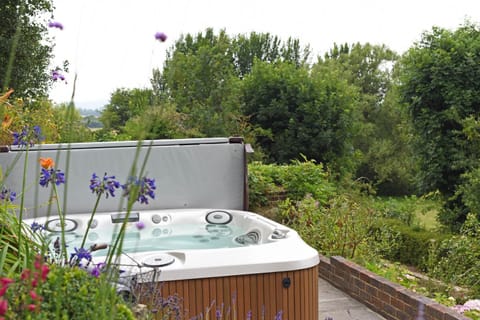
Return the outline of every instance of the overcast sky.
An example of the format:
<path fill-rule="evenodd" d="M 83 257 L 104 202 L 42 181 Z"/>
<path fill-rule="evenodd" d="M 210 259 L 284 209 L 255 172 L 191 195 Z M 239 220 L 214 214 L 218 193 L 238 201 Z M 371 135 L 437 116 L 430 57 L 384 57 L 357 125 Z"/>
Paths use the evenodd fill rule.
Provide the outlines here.
<path fill-rule="evenodd" d="M 310 45 L 314 56 L 325 53 L 336 43 L 361 43 L 384 44 L 399 53 L 403 53 L 421 38 L 421 34 L 435 26 L 454 30 L 467 20 L 480 24 L 480 0 L 395 0 L 291 0 L 245 0 L 241 1 L 217 0 L 55 0 L 54 20 L 63 23 L 64 30 L 50 29 L 50 34 L 55 40 L 55 63 L 60 65 L 63 60 L 70 61 L 70 72 L 66 75 L 67 83 L 55 83 L 50 96 L 53 102 L 69 102 L 72 92 L 74 74 L 77 74 L 75 101 L 77 107 L 98 109 L 107 104 L 112 93 L 118 88 L 149 88 L 152 68 L 162 68 L 166 51 L 181 34 L 202 32 L 210 26 L 216 31 L 224 28 L 229 35 L 247 34 L 253 31 L 278 35 L 285 41 L 288 37 L 298 38 L 303 45 Z M 156 41 L 154 36 L 156 32 L 164 32 L 169 38 L 163 43 Z"/>

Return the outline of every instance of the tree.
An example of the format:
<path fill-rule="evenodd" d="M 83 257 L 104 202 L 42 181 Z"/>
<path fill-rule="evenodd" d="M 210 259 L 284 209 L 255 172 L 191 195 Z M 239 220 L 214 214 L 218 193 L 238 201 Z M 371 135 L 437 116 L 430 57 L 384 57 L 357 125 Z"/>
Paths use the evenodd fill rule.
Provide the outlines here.
<path fill-rule="evenodd" d="M 307 67 L 299 67 L 289 62 L 281 62 L 271 63 L 257 61 L 253 66 L 252 72 L 244 79 L 243 88 L 243 111 L 253 125 L 258 126 L 271 134 L 259 138 L 259 143 L 268 155 L 270 161 L 281 163 L 286 163 L 303 155 L 309 159 L 314 159 L 321 162 L 332 163 L 337 159 L 343 157 L 348 153 L 351 135 L 350 126 L 350 111 L 355 100 L 355 91 L 343 80 L 339 78 L 333 73 L 310 73 Z"/>
<path fill-rule="evenodd" d="M 111 95 L 110 102 L 105 107 L 100 116 L 100 121 L 103 123 L 105 131 L 116 131 L 120 133 L 128 120 L 139 115 L 143 112 L 150 106 L 154 105 L 154 97 L 152 89 L 126 89 L 122 88 L 117 90 Z"/>
<path fill-rule="evenodd" d="M 258 33 L 252 32 L 248 35 L 239 35 L 232 40 L 232 47 L 233 59 L 237 76 L 242 78 L 250 73 L 255 60 L 273 63 L 273 62 L 282 61 L 290 62 L 298 66 L 306 65 L 308 61 L 310 53 L 309 46 L 302 48 L 298 39 L 289 38 L 284 44 L 278 36 L 274 36 L 268 33 Z"/>
<path fill-rule="evenodd" d="M 462 182 L 462 176 L 476 167 L 479 159 L 475 144 L 469 144 L 465 132 L 465 120 L 472 116 L 477 118 L 480 111 L 480 65 L 478 61 L 480 57 L 480 32 L 479 27 L 467 21 L 464 25 L 453 31 L 436 27 L 422 35 L 421 41 L 411 48 L 401 60 L 400 76 L 402 100 L 407 104 L 417 139 L 415 151 L 420 161 L 421 169 L 419 179 L 419 187 L 422 192 L 439 190 L 446 200 L 445 205 L 439 216 L 441 222 L 456 231 L 465 220 L 468 210 L 459 192 L 459 187 Z"/>
<path fill-rule="evenodd" d="M 232 135 L 238 106 L 238 79 L 234 72 L 231 51 L 231 39 L 223 29 L 217 36 L 212 29 L 208 29 L 203 33 L 198 33 L 195 37 L 189 34 L 183 35 L 175 44 L 173 49 L 169 52 L 158 84 L 152 84 L 161 90 L 158 95 L 175 103 L 178 112 L 188 115 L 186 125 L 197 130 L 206 136 Z"/>
<path fill-rule="evenodd" d="M 0 89 L 14 88 L 17 97 L 32 97 L 45 96 L 52 81 L 48 70 L 52 54 L 52 46 L 46 37 L 47 29 L 47 23 L 45 17 L 53 12 L 53 0 L 35 0 L 31 1 L 17 0 L 3 0 L 0 9 Z"/>
<path fill-rule="evenodd" d="M 194 36 L 190 34 L 183 35 L 169 52 L 162 72 L 155 70 L 152 84 L 157 96 L 164 100 L 170 100 L 176 104 L 178 112 L 188 115 L 187 125 L 207 136 L 230 135 L 238 134 L 247 135 L 253 132 L 250 128 L 245 128 L 245 119 L 240 111 L 241 95 L 241 80 L 250 73 L 255 61 L 289 61 L 298 66 L 306 63 L 309 51 L 307 47 L 303 52 L 297 39 L 289 39 L 284 43 L 280 39 L 269 34 L 258 34 L 252 32 L 249 36 L 241 35 L 231 38 L 223 29 L 217 34 L 210 28 L 203 33 L 199 33 Z"/>
<path fill-rule="evenodd" d="M 313 68 L 322 72 L 322 70 L 336 70 L 340 76 L 358 89 L 358 100 L 352 113 L 354 126 L 352 142 L 355 153 L 355 170 L 354 175 L 358 178 L 365 178 L 377 187 L 378 193 L 390 195 L 409 194 L 413 189 L 412 179 L 414 168 L 409 143 L 408 118 L 398 101 L 396 90 L 393 86 L 392 71 L 398 58 L 397 54 L 383 45 L 357 44 L 350 44 L 336 45 L 325 55 L 324 59 L 319 59 Z"/>

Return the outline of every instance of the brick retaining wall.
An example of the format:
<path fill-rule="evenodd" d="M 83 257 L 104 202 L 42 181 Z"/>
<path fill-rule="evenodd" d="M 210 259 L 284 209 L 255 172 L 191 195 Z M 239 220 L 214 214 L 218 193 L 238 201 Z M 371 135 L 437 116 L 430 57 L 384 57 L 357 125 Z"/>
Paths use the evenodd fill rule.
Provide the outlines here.
<path fill-rule="evenodd" d="M 451 309 L 432 300 L 416 293 L 402 286 L 389 281 L 352 262 L 342 257 L 334 257 L 328 258 L 320 255 L 319 276 L 329 282 L 336 287 L 367 306 L 387 319 L 392 320 L 464 320 L 470 319 L 456 312 Z M 422 313 L 419 309 L 423 309 L 423 318 L 418 315 Z"/>

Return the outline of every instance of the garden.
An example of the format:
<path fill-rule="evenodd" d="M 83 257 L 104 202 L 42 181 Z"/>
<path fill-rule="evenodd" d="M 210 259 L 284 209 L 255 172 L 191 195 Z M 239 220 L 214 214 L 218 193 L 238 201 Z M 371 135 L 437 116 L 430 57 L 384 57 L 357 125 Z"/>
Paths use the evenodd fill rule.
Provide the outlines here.
<path fill-rule="evenodd" d="M 26 166 L 30 150 L 45 143 L 70 143 L 240 136 L 256 151 L 248 158 L 249 209 L 297 230 L 306 242 L 325 256 L 343 256 L 390 280 L 448 306 L 473 319 L 480 319 L 480 253 L 478 240 L 480 236 L 480 66 L 478 62 L 480 28 L 468 20 L 455 31 L 434 27 L 422 35 L 422 39 L 401 55 L 383 45 L 361 44 L 334 44 L 329 52 L 312 62 L 308 46 L 302 47 L 298 39 L 283 40 L 271 34 L 257 33 L 234 35 L 209 28 L 197 34 L 185 34 L 172 42 L 162 69 L 152 69 L 151 88 L 116 89 L 100 112 L 94 131 L 75 105 L 76 74 L 70 74 L 68 60 L 52 67 L 54 40 L 49 35 L 62 32 L 64 24 L 53 19 L 54 8 L 52 0 L 8 0 L 0 10 L 0 153 L 15 149 L 24 151 L 13 166 L 25 172 L 20 189 L 14 190 L 6 183 L 13 167 L 0 167 L 0 319 L 184 319 L 179 296 L 160 297 L 146 309 L 118 294 L 116 290 L 119 275 L 113 263 L 121 250 L 125 232 L 118 232 L 104 264 L 91 264 L 92 254 L 97 248 L 80 246 L 68 255 L 65 240 L 65 221 L 60 220 L 61 236 L 54 242 L 42 236 L 41 225 L 26 225 L 22 220 L 27 211 L 25 194 L 34 189 L 49 192 L 47 203 L 37 203 L 39 208 L 57 212 L 62 220 L 67 207 L 59 191 L 69 186 L 69 162 L 50 157 L 40 157 L 33 185 L 26 182 Z M 113 173 L 88 172 L 85 187 L 92 195 L 91 221 L 100 203 L 115 197 L 123 199 L 128 213 L 135 204 L 146 205 L 155 197 L 155 180 L 142 171 L 142 162 L 136 157 L 127 181 L 118 181 Z M 58 105 L 48 99 L 48 91 L 56 85 L 68 82 L 73 83 L 72 100 Z M 215 309 L 215 319 L 237 319 L 234 311 L 206 305 Z M 163 44 L 168 40 L 164 32 L 152 30 L 152 42 Z M 283 318 L 280 309 L 274 320 Z M 143 225 L 134 226 L 141 232 Z"/>

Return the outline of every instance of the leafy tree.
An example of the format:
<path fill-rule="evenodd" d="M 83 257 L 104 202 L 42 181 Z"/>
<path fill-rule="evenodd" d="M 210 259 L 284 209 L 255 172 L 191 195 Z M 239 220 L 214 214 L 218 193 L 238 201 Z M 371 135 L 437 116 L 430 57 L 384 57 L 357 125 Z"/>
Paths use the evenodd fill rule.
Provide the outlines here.
<path fill-rule="evenodd" d="M 298 66 L 305 64 L 309 52 L 308 48 L 302 51 L 299 41 L 295 39 L 289 39 L 284 43 L 280 39 L 269 34 L 259 34 L 252 32 L 249 36 L 241 35 L 231 38 L 223 29 L 217 34 L 210 28 L 203 33 L 199 33 L 194 36 L 190 34 L 183 35 L 169 52 L 162 72 L 156 69 L 151 83 L 157 96 L 164 100 L 169 100 L 175 103 L 179 112 L 188 115 L 187 125 L 206 136 L 227 135 L 238 134 L 248 136 L 257 130 L 245 126 L 245 117 L 241 113 L 239 108 L 241 101 L 240 82 L 250 72 L 255 61 L 290 61 Z"/>
<path fill-rule="evenodd" d="M 335 44 L 322 60 L 321 57 L 313 68 L 319 72 L 326 70 L 336 70 L 340 76 L 358 89 L 358 99 L 353 111 L 353 133 L 352 142 L 355 153 L 354 163 L 356 168 L 355 173 L 356 177 L 366 178 L 377 187 L 379 193 L 388 195 L 409 194 L 412 190 L 412 174 L 413 164 L 408 139 L 407 115 L 402 110 L 397 98 L 397 94 L 392 88 L 392 72 L 394 64 L 398 58 L 397 54 L 383 45 L 376 45 L 356 43 L 352 45 L 345 44 L 341 45 Z"/>
<path fill-rule="evenodd" d="M 188 128 L 185 124 L 189 117 L 176 111 L 175 105 L 166 103 L 163 104 L 158 106 L 153 106 L 149 108 L 144 112 L 128 120 L 124 128 L 124 133 L 132 139 L 175 139 L 197 137 L 201 136 L 201 134 L 193 129 Z"/>
<path fill-rule="evenodd" d="M 459 187 L 462 182 L 462 176 L 478 165 L 478 152 L 475 144 L 469 144 L 464 130 L 465 120 L 471 116 L 477 117 L 480 111 L 480 65 L 478 61 L 480 57 L 480 31 L 477 25 L 468 22 L 454 31 L 435 27 L 429 32 L 424 33 L 420 42 L 411 48 L 401 60 L 400 78 L 402 99 L 407 105 L 412 118 L 415 135 L 417 139 L 415 151 L 419 158 L 421 167 L 419 179 L 419 187 L 422 192 L 439 190 L 447 202 L 439 216 L 441 222 L 455 230 L 465 221 L 468 210 L 459 192 Z"/>
<path fill-rule="evenodd" d="M 66 104 L 62 104 L 57 106 L 52 109 L 53 121 L 55 122 L 58 132 L 58 137 L 56 142 L 85 142 L 94 140 L 94 136 L 91 130 L 83 123 L 83 119 L 78 110 L 71 105 Z"/>
<path fill-rule="evenodd" d="M 154 97 L 152 89 L 122 89 L 117 89 L 111 96 L 109 104 L 106 105 L 100 116 L 100 121 L 103 123 L 105 131 L 112 131 L 122 132 L 123 128 L 128 120 L 139 115 L 143 112 L 150 106 L 154 105 Z"/>
<path fill-rule="evenodd" d="M 232 44 L 233 57 L 236 73 L 241 79 L 250 73 L 255 60 L 268 62 L 287 61 L 299 66 L 307 64 L 310 53 L 309 45 L 302 49 L 298 39 L 289 38 L 284 44 L 278 36 L 273 36 L 268 33 L 258 33 L 252 32 L 248 35 L 239 35 L 233 39 Z"/>
<path fill-rule="evenodd" d="M 15 94 L 19 97 L 28 97 L 45 96 L 51 81 L 48 71 L 49 64 L 52 57 L 52 46 L 46 37 L 47 29 L 46 17 L 53 12 L 53 0 L 35 0 L 31 1 L 17 0 L 3 0 L 0 9 L 0 89 L 15 88 Z"/>
<path fill-rule="evenodd" d="M 223 29 L 217 36 L 212 29 L 207 29 L 205 34 L 199 33 L 194 37 L 189 34 L 182 36 L 175 44 L 170 53 L 169 51 L 159 82 L 153 86 L 162 90 L 159 95 L 172 101 L 177 105 L 177 111 L 189 115 L 186 124 L 191 128 L 195 128 L 205 136 L 230 135 L 235 118 L 236 109 L 238 109 L 238 79 L 234 72 L 231 51 L 231 39 Z"/>
<path fill-rule="evenodd" d="M 251 123 L 264 129 L 271 134 L 259 138 L 259 143 L 268 155 L 270 161 L 282 163 L 286 163 L 302 154 L 309 159 L 314 159 L 321 162 L 331 162 L 346 155 L 350 140 L 350 118 L 349 113 L 355 98 L 355 93 L 346 82 L 338 78 L 332 73 L 310 73 L 306 67 L 300 67 L 288 62 L 269 63 L 257 61 L 254 65 L 251 73 L 244 79 L 243 88 L 243 113 L 249 117 Z"/>

